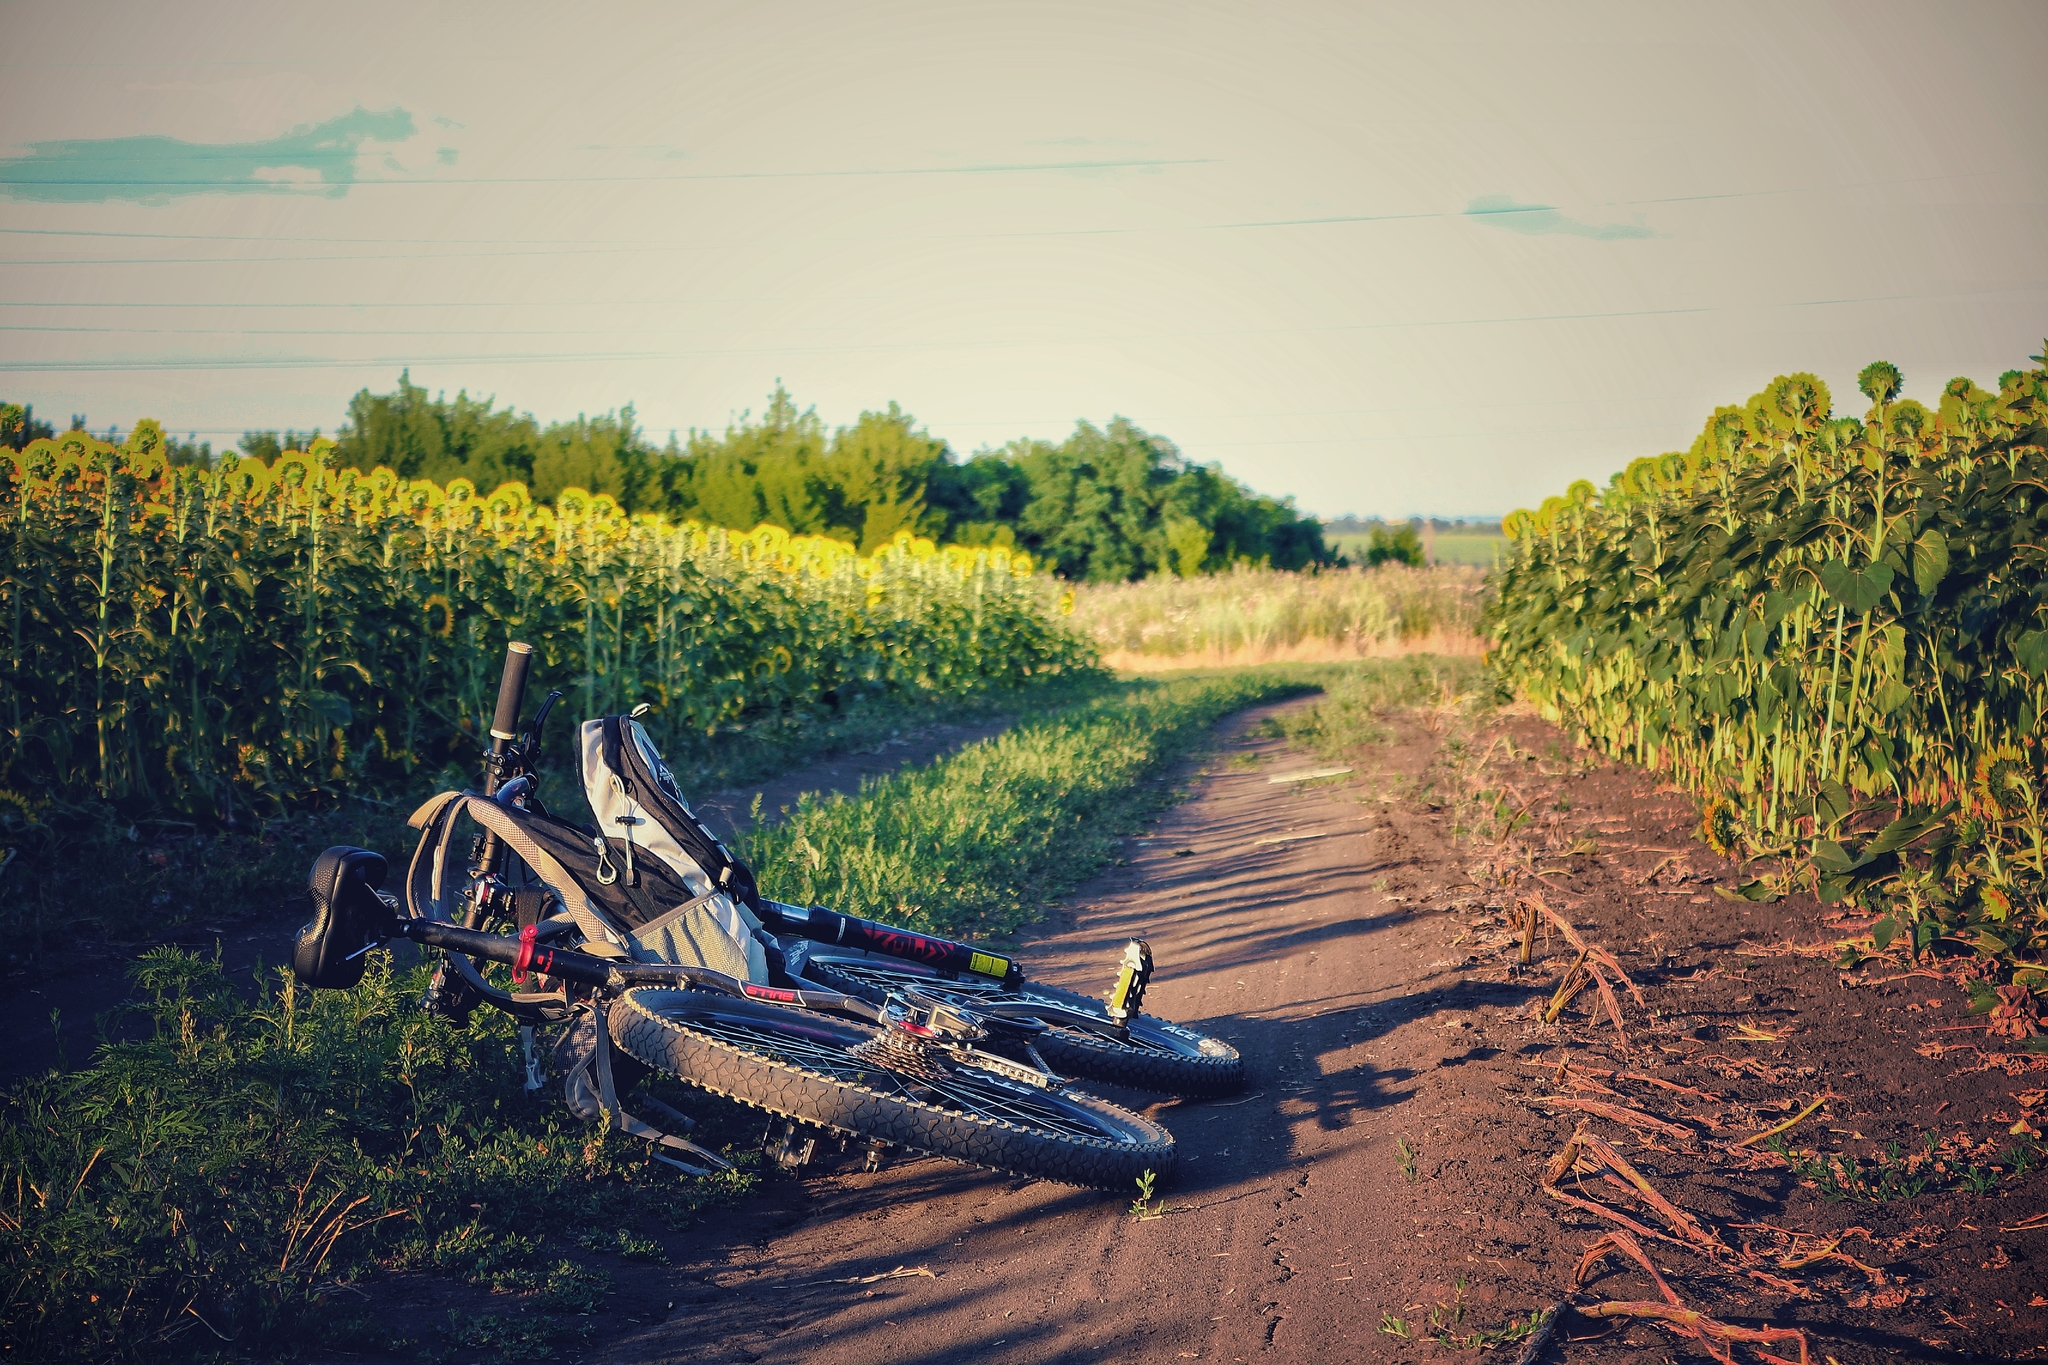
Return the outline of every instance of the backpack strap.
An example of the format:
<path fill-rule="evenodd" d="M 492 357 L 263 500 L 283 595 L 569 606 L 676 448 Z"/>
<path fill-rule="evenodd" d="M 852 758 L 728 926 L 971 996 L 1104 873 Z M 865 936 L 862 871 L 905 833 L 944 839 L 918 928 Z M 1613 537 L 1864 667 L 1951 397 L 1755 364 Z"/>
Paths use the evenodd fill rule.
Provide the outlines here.
<path fill-rule="evenodd" d="M 595 1020 L 595 1043 L 589 1064 L 595 1072 L 599 1097 L 611 1128 L 662 1147 L 685 1153 L 709 1163 L 709 1167 L 692 1165 L 652 1151 L 651 1156 L 694 1176 L 710 1175 L 713 1169 L 731 1170 L 731 1164 L 707 1149 L 655 1128 L 625 1111 L 618 1098 L 612 1070 L 608 1020 L 600 1014 Z"/>
<path fill-rule="evenodd" d="M 584 935 L 583 951 L 606 957 L 631 957 L 627 939 L 586 895 L 577 879 L 543 846 L 529 835 L 518 814 L 493 800 L 469 793 L 442 793 L 423 805 L 409 821 L 424 832 L 413 859 L 406 886 L 407 904 L 413 915 L 456 923 L 468 869 L 451 848 L 458 816 L 464 814 L 498 838 L 553 890 Z"/>
<path fill-rule="evenodd" d="M 702 868 L 715 887 L 759 914 L 763 906 L 751 869 L 732 854 L 717 837 L 677 800 L 677 818 L 661 823 L 687 855 Z M 636 744 L 629 744 L 627 726 L 633 723 L 629 717 L 614 715 L 602 718 L 601 747 L 603 761 L 628 796 L 643 810 L 650 805 L 649 795 L 640 791 L 634 768 L 646 769 L 645 761 Z M 669 799 L 668 793 L 658 791 L 658 780 L 654 800 Z"/>

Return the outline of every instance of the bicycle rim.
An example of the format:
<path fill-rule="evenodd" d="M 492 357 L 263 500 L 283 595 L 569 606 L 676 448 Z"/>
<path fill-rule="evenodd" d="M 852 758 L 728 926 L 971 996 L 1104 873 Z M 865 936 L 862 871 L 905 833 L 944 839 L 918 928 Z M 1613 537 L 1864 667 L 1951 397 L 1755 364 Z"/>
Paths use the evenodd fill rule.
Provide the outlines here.
<path fill-rule="evenodd" d="M 878 1036 L 872 1029 L 802 1011 L 703 992 L 645 987 L 627 991 L 612 1007 L 609 1023 L 618 1045 L 639 1060 L 688 1083 L 761 1109 L 841 1133 L 899 1145 L 966 1164 L 1094 1188 L 1123 1188 L 1147 1171 L 1166 1177 L 1175 1164 L 1174 1138 L 1157 1123 L 1093 1097 L 1068 1090 L 1042 1089 L 974 1069 L 945 1067 L 921 1076 L 886 1068 L 852 1050 Z"/>

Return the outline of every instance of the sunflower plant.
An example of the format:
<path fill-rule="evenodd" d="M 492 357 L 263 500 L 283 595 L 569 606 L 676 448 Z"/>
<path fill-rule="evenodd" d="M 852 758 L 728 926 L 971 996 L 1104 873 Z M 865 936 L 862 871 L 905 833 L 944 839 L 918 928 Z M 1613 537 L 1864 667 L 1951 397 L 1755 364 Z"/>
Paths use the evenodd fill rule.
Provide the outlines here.
<path fill-rule="evenodd" d="M 1972 954 L 2007 963 L 2038 959 L 2048 942 L 2048 834 L 2042 827 L 2045 753 L 2039 734 L 2048 696 L 2048 367 L 2038 354 L 2033 368 L 2007 371 L 1994 393 L 1963 377 L 1949 382 L 1933 407 L 1903 397 L 1898 367 L 1878 361 L 1858 376 L 1868 408 L 1860 417 L 1836 414 L 1827 386 L 1812 374 L 1781 375 L 1743 405 L 1718 408 L 1689 449 L 1636 460 L 1600 490 L 1585 481 L 1503 523 L 1513 548 L 1494 577 L 1492 666 L 1551 717 L 1603 751 L 1668 775 L 1700 799 L 1706 840 L 1736 857 L 1781 857 L 1821 899 L 1871 910 L 1874 949 Z M 1762 878 L 1742 893 L 1769 895 L 1782 883 Z"/>

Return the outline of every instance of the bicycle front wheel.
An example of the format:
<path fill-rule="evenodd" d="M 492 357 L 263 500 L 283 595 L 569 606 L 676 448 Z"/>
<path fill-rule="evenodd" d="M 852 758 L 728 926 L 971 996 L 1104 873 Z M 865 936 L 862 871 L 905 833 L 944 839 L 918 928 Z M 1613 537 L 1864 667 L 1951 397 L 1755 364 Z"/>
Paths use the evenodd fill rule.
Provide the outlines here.
<path fill-rule="evenodd" d="M 878 1036 L 871 1028 L 798 1010 L 699 991 L 646 987 L 629 990 L 614 1003 L 608 1016 L 612 1037 L 630 1056 L 692 1085 L 774 1114 L 988 1169 L 1090 1188 L 1125 1190 L 1147 1171 L 1169 1178 L 1176 1163 L 1175 1141 L 1161 1124 L 1072 1090 L 1042 1089 L 971 1068 L 935 1067 L 930 1075 L 906 1075 L 853 1052 Z"/>
<path fill-rule="evenodd" d="M 1059 1022 L 1061 1011 L 1077 1011 L 1108 1021 L 1105 1002 L 1027 979 L 1014 991 L 993 980 L 945 977 L 919 964 L 875 954 L 812 950 L 803 961 L 802 974 L 823 987 L 879 1003 L 889 991 L 909 987 L 954 998 L 970 1008 L 978 1002 L 1053 1006 L 1044 1020 L 1050 1026 L 1036 1044 L 1049 1065 L 1062 1072 L 1148 1091 L 1195 1098 L 1234 1093 L 1244 1085 L 1244 1063 L 1239 1053 L 1227 1043 L 1150 1015 L 1137 1016 L 1120 1036 Z"/>

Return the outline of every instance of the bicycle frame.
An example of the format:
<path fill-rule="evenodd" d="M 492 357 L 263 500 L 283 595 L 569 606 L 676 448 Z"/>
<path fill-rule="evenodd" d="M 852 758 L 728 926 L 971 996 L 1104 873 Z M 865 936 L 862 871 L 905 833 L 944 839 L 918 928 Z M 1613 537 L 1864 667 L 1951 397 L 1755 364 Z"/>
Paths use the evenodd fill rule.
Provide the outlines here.
<path fill-rule="evenodd" d="M 971 973 L 1013 989 L 1025 979 L 1022 967 L 1012 959 L 965 944 L 900 929 L 820 907 L 799 907 L 763 898 L 763 924 L 771 933 L 788 934 L 824 944 L 914 961 L 940 972 Z"/>

